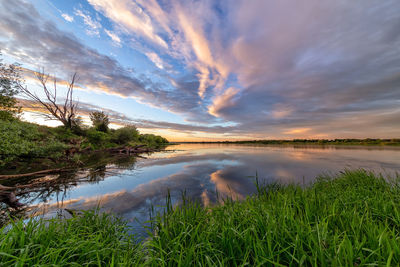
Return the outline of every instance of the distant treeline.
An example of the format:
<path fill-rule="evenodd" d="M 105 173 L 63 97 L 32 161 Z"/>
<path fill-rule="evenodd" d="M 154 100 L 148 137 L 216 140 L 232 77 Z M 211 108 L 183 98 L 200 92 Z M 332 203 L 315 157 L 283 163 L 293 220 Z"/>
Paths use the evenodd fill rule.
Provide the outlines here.
<path fill-rule="evenodd" d="M 179 142 L 182 143 L 210 143 L 231 144 L 254 144 L 277 145 L 282 145 L 305 144 L 328 145 L 400 145 L 400 138 L 390 139 L 379 139 L 368 138 L 364 139 L 304 139 L 282 140 L 257 140 L 235 141 L 225 141 L 203 142 Z"/>

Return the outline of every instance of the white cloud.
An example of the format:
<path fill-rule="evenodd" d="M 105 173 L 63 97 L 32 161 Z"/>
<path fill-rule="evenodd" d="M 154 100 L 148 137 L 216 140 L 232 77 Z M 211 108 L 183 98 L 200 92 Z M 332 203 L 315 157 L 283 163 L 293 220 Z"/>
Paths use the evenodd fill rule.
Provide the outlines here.
<path fill-rule="evenodd" d="M 86 29 L 86 33 L 91 36 L 99 36 L 99 29 L 103 28 L 102 27 L 100 23 L 95 19 L 94 19 L 88 14 L 87 13 L 82 11 L 83 10 L 76 9 L 75 11 L 75 15 L 83 18 L 85 24 L 88 28 Z"/>
<path fill-rule="evenodd" d="M 164 48 L 168 48 L 167 43 L 157 34 L 153 24 L 149 16 L 145 13 L 141 7 L 134 2 L 129 0 L 89 0 L 88 2 L 98 11 L 103 13 L 107 17 L 115 22 L 124 29 L 128 31 L 132 31 L 136 34 L 141 35 L 156 44 Z"/>
<path fill-rule="evenodd" d="M 98 12 L 102 12 L 111 22 L 118 33 L 123 32 L 127 42 L 132 39 L 131 47 L 149 58 L 158 68 L 163 67 L 165 71 L 155 71 L 148 76 L 138 74 L 142 69 L 139 65 L 136 73 L 123 68 L 117 60 L 103 55 L 72 38 L 70 33 L 64 33 L 39 15 L 28 1 L 15 0 L 11 1 L 0 1 L 0 34 L 3 51 L 16 57 L 25 64 L 38 64 L 60 68 L 64 73 L 80 71 L 82 84 L 111 94 L 132 97 L 140 101 L 180 115 L 189 122 L 236 125 L 225 132 L 246 133 L 252 136 L 314 136 L 328 132 L 331 137 L 362 137 L 366 135 L 385 137 L 398 136 L 399 101 L 400 97 L 399 84 L 400 35 L 399 16 L 400 1 L 388 0 L 381 4 L 366 0 L 361 4 L 350 1 L 330 1 L 306 0 L 304 4 L 291 1 L 239 0 L 214 1 L 180 0 L 167 1 L 151 0 L 87 0 Z M 74 19 L 86 24 L 87 29 L 102 31 L 94 12 L 88 13 L 79 6 L 78 17 L 73 14 Z M 153 73 L 173 82 L 152 81 Z M 177 74 L 169 75 L 172 68 Z M 114 42 L 118 40 L 109 35 Z M 173 62 L 169 68 L 167 62 Z"/>
<path fill-rule="evenodd" d="M 113 32 L 106 29 L 105 28 L 105 33 L 111 38 L 113 42 L 119 46 L 121 46 L 121 40 L 118 35 Z"/>
<path fill-rule="evenodd" d="M 75 19 L 71 16 L 67 14 L 63 13 L 61 16 L 67 21 L 69 22 L 73 22 L 74 20 Z"/>
<path fill-rule="evenodd" d="M 159 68 L 162 69 L 164 68 L 162 59 L 155 53 L 153 52 L 148 52 L 146 53 L 145 53 L 148 58 Z"/>

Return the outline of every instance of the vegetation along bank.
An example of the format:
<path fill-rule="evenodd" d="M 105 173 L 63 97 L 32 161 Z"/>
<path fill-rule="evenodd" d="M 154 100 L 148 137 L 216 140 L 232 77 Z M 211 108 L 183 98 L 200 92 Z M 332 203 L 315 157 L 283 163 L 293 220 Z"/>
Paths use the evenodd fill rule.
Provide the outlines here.
<path fill-rule="evenodd" d="M 161 147 L 169 142 L 165 138 L 151 134 L 140 134 L 133 124 L 123 125 L 118 129 L 111 129 L 109 116 L 100 110 L 94 110 L 88 114 L 93 125 L 89 126 L 84 124 L 79 112 L 79 102 L 74 99 L 74 87 L 78 77 L 76 73 L 72 76 L 70 81 L 65 86 L 65 92 L 60 94 L 57 79 L 42 71 L 34 73 L 38 82 L 41 86 L 43 97 L 38 96 L 37 92 L 27 87 L 21 77 L 22 70 L 19 64 L 4 64 L 0 57 L 0 170 L 3 174 L 10 170 L 14 173 L 18 173 L 22 165 L 30 164 L 34 168 L 59 167 L 63 165 L 69 166 L 73 163 L 84 163 L 84 154 L 97 150 L 105 150 L 116 153 L 121 152 L 133 153 L 148 152 Z M 53 128 L 26 122 L 20 120 L 22 109 L 19 105 L 17 95 L 22 96 L 32 102 L 45 119 L 58 121 L 62 126 Z"/>

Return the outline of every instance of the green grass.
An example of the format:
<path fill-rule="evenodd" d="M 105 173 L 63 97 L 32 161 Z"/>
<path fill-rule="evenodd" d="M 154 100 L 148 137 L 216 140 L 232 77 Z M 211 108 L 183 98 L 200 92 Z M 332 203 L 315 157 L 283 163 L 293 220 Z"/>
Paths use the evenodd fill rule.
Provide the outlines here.
<path fill-rule="evenodd" d="M 26 265 L 74 262 L 78 265 L 93 264 L 109 265 L 113 262 L 123 265 L 166 266 L 322 266 L 396 266 L 400 264 L 400 184 L 398 179 L 388 181 L 371 173 L 360 170 L 344 172 L 333 179 L 329 177 L 321 177 L 312 185 L 306 188 L 294 185 L 278 185 L 258 186 L 259 193 L 240 202 L 227 200 L 221 205 L 205 208 L 194 202 L 187 202 L 179 207 L 168 206 L 167 212 L 156 217 L 153 222 L 153 232 L 144 242 L 134 246 L 127 232 L 127 227 L 120 221 L 112 222 L 113 218 L 91 212 L 79 217 L 64 221 L 52 220 L 46 228 L 43 223 L 30 223 L 24 228 L 20 221 L 0 238 L 0 261 L 9 264 L 22 263 Z"/>
<path fill-rule="evenodd" d="M 53 219 L 48 221 L 42 220 L 36 221 L 32 220 L 24 224 L 22 220 L 12 224 L 9 230 L 3 229 L 0 244 L 0 266 L 49 266 L 53 265 L 86 266 L 117 266 L 117 264 L 128 265 L 133 261 L 138 261 L 140 260 L 133 237 L 127 233 L 129 229 L 123 221 L 110 215 L 97 213 L 93 211 L 89 211 L 67 220 Z"/>

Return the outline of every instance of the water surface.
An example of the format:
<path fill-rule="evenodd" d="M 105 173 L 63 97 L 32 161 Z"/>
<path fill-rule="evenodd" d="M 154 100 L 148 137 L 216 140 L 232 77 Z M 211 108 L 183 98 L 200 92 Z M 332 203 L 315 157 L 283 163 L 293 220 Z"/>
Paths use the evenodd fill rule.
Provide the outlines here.
<path fill-rule="evenodd" d="M 206 206 L 225 197 L 241 199 L 255 192 L 254 177 L 257 173 L 259 179 L 264 183 L 274 182 L 308 184 L 320 174 L 334 174 L 345 169 L 355 169 L 362 168 L 379 173 L 393 175 L 400 170 L 400 149 L 383 147 L 299 146 L 262 146 L 223 144 L 182 144 L 168 147 L 165 152 L 159 152 L 149 155 L 147 159 L 141 158 L 125 157 L 90 168 L 60 176 L 47 176 L 41 179 L 56 179 L 60 183 L 44 188 L 39 188 L 21 196 L 21 201 L 30 206 L 30 212 L 49 215 L 53 214 L 61 208 L 78 209 L 86 209 L 98 206 L 103 210 L 114 212 L 126 218 L 139 231 L 143 230 L 141 223 L 148 219 L 150 209 L 165 204 L 165 198 L 169 190 L 173 201 L 179 201 L 184 191 L 188 198 L 199 200 Z"/>

